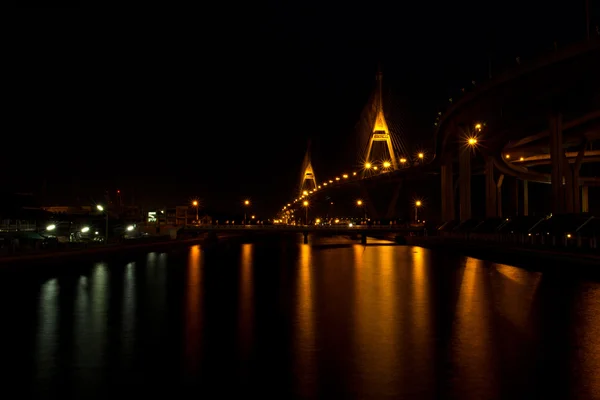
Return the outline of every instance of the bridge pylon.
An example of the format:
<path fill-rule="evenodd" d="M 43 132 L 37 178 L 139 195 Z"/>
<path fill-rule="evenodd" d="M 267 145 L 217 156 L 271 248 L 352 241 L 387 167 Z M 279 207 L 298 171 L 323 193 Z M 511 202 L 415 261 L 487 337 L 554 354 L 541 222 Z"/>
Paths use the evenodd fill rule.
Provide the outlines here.
<path fill-rule="evenodd" d="M 317 183 L 313 168 L 311 162 L 310 145 L 310 141 L 302 164 L 300 183 L 299 188 L 299 195 L 302 195 L 304 191 L 308 191 L 313 190 L 317 188 Z"/>
<path fill-rule="evenodd" d="M 382 74 L 381 69 L 378 69 L 377 78 L 377 91 L 375 96 L 376 108 L 376 115 L 367 148 L 365 161 L 372 164 L 372 159 L 371 159 L 374 142 L 384 142 L 391 158 L 389 161 L 392 170 L 398 170 L 398 161 L 396 158 L 393 146 L 392 139 L 385 117 L 383 109 L 382 88 Z"/>

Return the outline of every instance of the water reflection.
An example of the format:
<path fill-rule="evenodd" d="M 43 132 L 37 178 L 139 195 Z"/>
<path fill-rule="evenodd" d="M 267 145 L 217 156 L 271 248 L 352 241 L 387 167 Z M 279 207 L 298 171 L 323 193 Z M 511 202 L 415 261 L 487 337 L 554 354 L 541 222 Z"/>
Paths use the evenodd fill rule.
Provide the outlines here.
<path fill-rule="evenodd" d="M 576 369 L 576 376 L 574 388 L 583 388 L 583 392 L 591 398 L 600 398 L 600 287 L 596 284 L 586 284 L 581 292 L 577 301 L 577 320 L 574 338 L 572 357 L 571 363 L 574 365 L 580 365 L 582 367 Z M 578 395 L 577 390 L 571 392 L 574 398 Z"/>
<path fill-rule="evenodd" d="M 469 393 L 471 398 L 482 398 L 491 399 L 500 396 L 497 390 L 496 372 L 494 368 L 495 362 L 493 355 L 494 345 L 492 335 L 492 328 L 490 297 L 488 286 L 488 274 L 481 260 L 468 257 L 464 269 L 460 286 L 452 336 L 452 374 L 454 378 L 451 382 L 451 391 L 458 399 L 465 391 Z"/>
<path fill-rule="evenodd" d="M 38 321 L 38 328 L 36 340 L 37 344 L 35 353 L 36 357 L 37 375 L 37 379 L 44 382 L 48 381 L 56 371 L 58 364 L 58 356 L 57 349 L 59 337 L 59 326 L 58 321 L 59 315 L 58 298 L 59 292 L 58 279 L 54 278 L 47 281 L 42 285 L 39 296 Z"/>
<path fill-rule="evenodd" d="M 297 372 L 295 373 L 297 390 L 303 397 L 310 397 L 314 395 L 316 387 L 315 354 L 315 318 L 312 269 L 312 249 L 310 245 L 303 244 L 300 248 L 300 252 L 297 271 L 298 271 L 297 281 L 296 323 L 295 353 L 297 357 L 296 366 Z"/>
<path fill-rule="evenodd" d="M 501 264 L 497 264 L 495 269 L 500 274 L 495 274 L 493 282 L 495 305 L 499 313 L 507 319 L 515 329 L 519 330 L 523 334 L 531 336 L 534 332 L 531 332 L 530 315 L 532 308 L 534 298 L 541 279 L 542 274 L 538 272 L 531 272 L 519 268 Z"/>
<path fill-rule="evenodd" d="M 240 259 L 240 277 L 239 288 L 240 292 L 239 317 L 239 337 L 241 350 L 244 359 L 248 359 L 250 355 L 252 344 L 252 339 L 254 324 L 253 277 L 253 244 L 242 244 Z"/>
<path fill-rule="evenodd" d="M 107 264 L 99 263 L 92 268 L 89 278 L 81 276 L 76 288 L 74 310 L 73 352 L 74 356 L 73 368 L 77 373 L 81 386 L 77 390 L 97 390 L 102 386 L 103 376 L 103 367 L 105 360 L 105 350 L 107 343 L 108 301 L 109 294 L 108 273 Z"/>
<path fill-rule="evenodd" d="M 165 387 L 168 392 L 181 385 L 192 385 L 195 394 L 206 397 L 228 385 L 251 396 L 278 391 L 276 398 L 447 398 L 470 399 L 567 397 L 581 399 L 600 398 L 600 283 L 575 280 L 472 259 L 460 258 L 409 246 L 313 246 L 278 243 L 231 245 L 224 254 L 203 252 L 197 247 L 171 255 L 152 253 L 140 258 L 80 266 L 75 264 L 46 281 L 27 277 L 13 284 L 9 275 L 2 276 L 3 314 L 23 316 L 13 328 L 21 363 L 32 363 L 23 375 L 32 373 L 36 393 L 49 398 L 61 397 L 57 390 L 68 389 L 67 398 L 104 398 L 103 388 L 119 393 L 128 388 L 137 397 L 155 397 L 157 385 Z M 8 370 L 18 364 L 5 352 L 0 362 Z M 192 376 L 180 377 L 182 368 Z"/>
<path fill-rule="evenodd" d="M 188 372 L 192 373 L 198 368 L 200 357 L 201 329 L 202 318 L 201 303 L 201 288 L 202 262 L 202 253 L 199 245 L 190 247 L 189 258 L 187 265 L 186 282 L 185 291 L 186 295 L 185 308 L 185 353 L 187 362 Z"/>
<path fill-rule="evenodd" d="M 354 341 L 357 358 L 357 369 L 360 385 L 370 389 L 375 397 L 396 396 L 398 388 L 397 383 L 403 359 L 401 338 L 398 331 L 403 325 L 398 301 L 400 296 L 396 279 L 396 264 L 393 256 L 396 248 L 389 246 L 382 247 L 365 247 L 359 250 L 355 250 L 355 255 L 362 250 L 361 255 L 355 259 L 354 267 L 356 274 L 354 305 L 355 312 L 354 325 L 355 337 Z"/>
<path fill-rule="evenodd" d="M 420 382 L 420 388 L 416 389 L 415 396 L 423 397 L 424 392 L 432 391 L 434 384 L 435 365 L 434 354 L 436 339 L 433 330 L 433 295 L 430 288 L 431 278 L 431 270 L 425 260 L 427 250 L 418 247 L 410 248 L 412 266 L 408 269 L 411 273 L 409 278 L 411 291 L 409 300 L 411 320 L 410 327 L 412 327 L 410 353 L 411 374 L 413 379 Z"/>
<path fill-rule="evenodd" d="M 133 359 L 133 353 L 135 344 L 136 330 L 136 293 L 135 270 L 135 263 L 134 262 L 126 264 L 123 278 L 123 292 L 122 315 L 122 327 L 121 336 L 123 363 L 125 368 L 129 367 Z"/>

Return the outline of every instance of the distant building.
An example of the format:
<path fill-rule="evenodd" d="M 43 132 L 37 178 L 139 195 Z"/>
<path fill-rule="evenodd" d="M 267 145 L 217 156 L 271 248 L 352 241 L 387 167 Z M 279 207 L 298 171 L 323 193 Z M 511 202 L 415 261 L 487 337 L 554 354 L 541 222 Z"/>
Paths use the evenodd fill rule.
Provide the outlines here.
<path fill-rule="evenodd" d="M 161 225 L 174 225 L 179 226 L 194 225 L 196 218 L 196 208 L 189 206 L 176 206 L 174 207 L 166 207 L 163 209 L 149 211 L 146 216 L 146 222 Z M 199 219 L 201 224 L 208 223 L 212 223 L 212 219 L 206 215 Z"/>

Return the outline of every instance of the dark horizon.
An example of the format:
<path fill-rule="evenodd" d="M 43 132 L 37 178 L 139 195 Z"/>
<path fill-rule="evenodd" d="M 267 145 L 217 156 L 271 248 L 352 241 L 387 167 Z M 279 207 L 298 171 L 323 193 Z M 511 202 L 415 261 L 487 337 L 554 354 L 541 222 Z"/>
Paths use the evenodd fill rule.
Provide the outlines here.
<path fill-rule="evenodd" d="M 24 23 L 13 45 L 9 120 L 4 167 L 10 171 L 5 190 L 41 192 L 44 185 L 48 204 L 75 203 L 76 199 L 101 198 L 106 190 L 121 190 L 126 201 L 150 204 L 186 204 L 192 197 L 203 198 L 206 208 L 220 212 L 237 208 L 243 199 L 251 198 L 258 212 L 271 215 L 292 197 L 308 140 L 312 141 L 313 164 L 317 175 L 331 176 L 355 162 L 353 130 L 375 84 L 377 65 L 383 66 L 384 83 L 396 96 L 398 109 L 390 110 L 405 122 L 407 140 L 414 146 L 424 146 L 433 132 L 435 114 L 447 107 L 447 99 L 460 93 L 461 87 L 487 79 L 490 59 L 493 73 L 536 54 L 586 38 L 585 2 L 562 2 L 562 7 L 544 7 L 542 1 L 523 9 L 520 3 L 498 3 L 492 14 L 482 4 L 413 4 L 401 10 L 381 9 L 373 16 L 333 17 L 335 10 L 321 9 L 317 18 L 308 11 L 273 7 L 250 13 L 255 19 L 232 15 L 220 30 L 166 17 L 159 21 L 123 21 L 105 25 L 66 12 L 50 20 L 37 13 L 21 13 Z M 600 2 L 590 2 L 591 35 L 600 20 Z"/>

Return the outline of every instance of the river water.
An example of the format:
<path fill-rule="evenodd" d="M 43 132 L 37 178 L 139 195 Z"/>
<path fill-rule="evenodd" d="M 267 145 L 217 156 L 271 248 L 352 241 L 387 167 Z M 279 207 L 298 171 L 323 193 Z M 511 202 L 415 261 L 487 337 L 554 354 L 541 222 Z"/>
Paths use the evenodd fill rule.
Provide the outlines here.
<path fill-rule="evenodd" d="M 23 398 L 105 398 L 110 395 L 159 398 L 247 396 L 283 398 L 340 398 L 465 399 L 600 398 L 600 283 L 544 273 L 382 241 L 363 246 L 341 238 L 317 239 L 305 246 L 300 238 L 227 245 L 204 251 L 198 245 L 177 252 L 148 254 L 17 272 L 0 272 L 3 390 L 13 386 Z"/>

